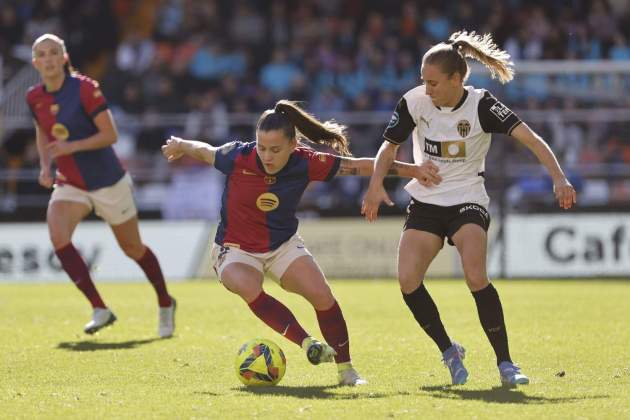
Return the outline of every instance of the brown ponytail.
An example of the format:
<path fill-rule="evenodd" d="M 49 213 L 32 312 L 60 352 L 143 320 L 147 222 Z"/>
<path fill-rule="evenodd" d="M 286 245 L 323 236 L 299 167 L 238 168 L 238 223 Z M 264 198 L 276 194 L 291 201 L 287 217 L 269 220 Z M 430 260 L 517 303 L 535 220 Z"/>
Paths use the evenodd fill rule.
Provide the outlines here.
<path fill-rule="evenodd" d="M 267 131 L 279 129 L 284 131 L 285 135 L 290 139 L 303 137 L 315 143 L 328 145 L 343 156 L 350 156 L 352 155 L 349 149 L 349 142 L 346 136 L 345 131 L 346 127 L 332 120 L 327 121 L 323 123 L 305 111 L 294 102 L 287 100 L 281 100 L 276 103 L 274 110 L 267 110 L 261 116 L 257 124 L 257 130 L 263 131 Z"/>

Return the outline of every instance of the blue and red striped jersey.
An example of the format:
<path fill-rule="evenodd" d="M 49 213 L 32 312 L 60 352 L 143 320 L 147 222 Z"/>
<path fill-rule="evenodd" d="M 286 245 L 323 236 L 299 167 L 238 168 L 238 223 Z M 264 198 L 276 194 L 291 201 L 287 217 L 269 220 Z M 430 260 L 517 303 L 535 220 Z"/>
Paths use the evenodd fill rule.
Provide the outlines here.
<path fill-rule="evenodd" d="M 298 225 L 296 210 L 302 195 L 310 181 L 328 181 L 335 176 L 339 168 L 341 160 L 338 156 L 319 152 L 307 147 L 297 147 L 290 157 L 284 168 L 274 175 L 267 174 L 258 156 L 255 143 L 231 142 L 217 149 L 214 166 L 227 176 L 222 198 L 221 220 L 216 233 L 215 242 L 220 245 L 229 246 L 236 246 L 248 252 L 263 253 L 276 249 L 289 239 L 296 233 Z"/>
<path fill-rule="evenodd" d="M 43 84 L 39 84 L 30 88 L 26 96 L 26 100 L 37 123 L 49 142 L 58 141 L 76 141 L 95 135 L 98 130 L 93 120 L 99 113 L 107 109 L 107 103 L 101 91 L 97 82 L 83 75 L 77 74 L 67 74 L 61 88 L 54 92 L 48 92 Z M 93 150 L 77 152 L 73 154 L 59 157 L 55 159 L 57 169 L 56 182 L 60 184 L 67 183 L 84 190 L 93 190 L 113 185 L 122 178 L 125 172 L 112 147 L 107 147 Z"/>

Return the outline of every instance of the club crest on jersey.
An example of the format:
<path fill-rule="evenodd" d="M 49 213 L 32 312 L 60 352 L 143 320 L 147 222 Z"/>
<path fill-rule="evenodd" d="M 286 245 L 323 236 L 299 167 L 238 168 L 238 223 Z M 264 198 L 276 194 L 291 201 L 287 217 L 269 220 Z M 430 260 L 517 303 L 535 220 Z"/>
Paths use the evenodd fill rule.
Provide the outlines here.
<path fill-rule="evenodd" d="M 51 133 L 56 140 L 63 141 L 67 140 L 69 136 L 69 132 L 68 130 L 63 124 L 59 123 L 56 123 L 52 126 Z"/>
<path fill-rule="evenodd" d="M 257 208 L 264 212 L 274 211 L 279 205 L 279 198 L 275 194 L 268 192 L 262 194 L 257 198 L 256 203 Z"/>
<path fill-rule="evenodd" d="M 398 124 L 399 120 L 399 116 L 398 112 L 394 112 L 391 117 L 389 123 L 388 122 L 387 128 L 392 128 L 396 126 Z"/>
<path fill-rule="evenodd" d="M 277 180 L 275 176 L 265 176 L 264 179 L 265 184 L 270 185 L 275 184 Z"/>
<path fill-rule="evenodd" d="M 96 89 L 93 93 L 93 97 L 96 98 L 101 97 L 102 95 L 102 93 L 100 89 Z"/>
<path fill-rule="evenodd" d="M 461 137 L 467 137 L 470 132 L 471 126 L 468 120 L 459 120 L 457 124 L 457 130 Z"/>
<path fill-rule="evenodd" d="M 446 158 L 461 158 L 466 157 L 466 145 L 465 141 L 446 141 L 440 142 L 431 140 L 425 138 L 425 143 L 424 152 L 429 155 L 437 157 Z"/>
<path fill-rule="evenodd" d="M 51 104 L 50 107 L 50 111 L 52 115 L 54 115 L 58 114 L 59 110 L 60 110 L 60 106 L 57 104 Z"/>

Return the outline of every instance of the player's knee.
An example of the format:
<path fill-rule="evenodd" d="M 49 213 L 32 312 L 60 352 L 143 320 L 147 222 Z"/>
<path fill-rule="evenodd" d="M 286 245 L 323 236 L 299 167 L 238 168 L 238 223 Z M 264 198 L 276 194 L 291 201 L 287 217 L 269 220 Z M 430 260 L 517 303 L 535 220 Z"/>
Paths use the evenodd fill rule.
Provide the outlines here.
<path fill-rule="evenodd" d="M 58 250 L 64 247 L 71 242 L 71 235 L 65 232 L 59 230 L 51 229 L 49 232 L 50 239 L 54 249 Z"/>
<path fill-rule="evenodd" d="M 316 310 L 325 310 L 331 307 L 334 303 L 335 299 L 330 288 L 326 287 L 324 288 L 318 288 L 312 291 L 306 297 Z"/>
<path fill-rule="evenodd" d="M 248 303 L 254 300 L 259 296 L 262 291 L 262 286 L 256 282 L 251 281 L 247 281 L 244 279 L 236 278 L 225 273 L 222 277 L 222 283 L 225 288 L 229 291 L 239 296 Z"/>
<path fill-rule="evenodd" d="M 120 243 L 121 248 L 126 256 L 137 261 L 144 255 L 145 249 L 144 245 L 141 243 L 135 244 L 137 243 L 126 242 L 128 243 Z"/>
<path fill-rule="evenodd" d="M 489 280 L 487 275 L 478 274 L 476 275 L 466 275 L 466 281 L 468 286 L 471 291 L 476 291 L 480 290 L 484 288 L 489 284 Z"/>
<path fill-rule="evenodd" d="M 400 287 L 403 293 L 408 294 L 412 292 L 418 288 L 422 282 L 422 278 L 418 276 L 414 273 L 415 274 L 411 274 L 403 273 L 399 272 L 398 278 Z"/>

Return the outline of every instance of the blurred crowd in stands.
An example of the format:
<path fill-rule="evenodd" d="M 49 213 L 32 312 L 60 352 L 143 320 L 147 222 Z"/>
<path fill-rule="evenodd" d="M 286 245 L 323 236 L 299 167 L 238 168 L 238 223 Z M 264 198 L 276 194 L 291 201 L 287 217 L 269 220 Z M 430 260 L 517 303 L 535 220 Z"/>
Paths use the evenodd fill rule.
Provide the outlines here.
<path fill-rule="evenodd" d="M 164 139 L 171 134 L 203 139 L 216 144 L 235 138 L 252 139 L 251 125 L 232 126 L 225 123 L 229 113 L 258 113 L 270 107 L 281 97 L 303 101 L 308 111 L 324 116 L 346 111 L 392 111 L 402 93 L 418 84 L 420 57 L 431 45 L 447 39 L 452 32 L 463 29 L 492 34 L 499 45 L 510 53 L 514 60 L 630 60 L 630 2 L 626 0 L 473 0 L 458 2 L 442 2 L 434 0 L 268 0 L 1 0 L 0 5 L 0 45 L 5 83 L 29 61 L 33 39 L 49 31 L 64 38 L 74 66 L 99 81 L 117 119 L 142 118 L 131 130 L 122 130 L 119 154 L 130 161 L 139 154 L 149 158 L 149 169 Z M 513 109 L 536 110 L 630 107 L 630 74 L 616 81 L 600 80 L 608 95 L 592 98 L 593 85 L 586 75 L 528 76 L 518 79 L 518 65 L 516 82 L 503 87 L 483 74 L 471 77 L 470 84 L 488 88 Z M 565 165 L 611 163 L 630 163 L 630 127 L 627 121 L 616 124 L 588 124 L 576 122 L 558 129 L 552 123 L 532 124 L 557 150 Z M 386 119 L 351 129 L 354 153 L 360 156 L 374 156 Z M 24 141 L 25 134 L 19 131 L 3 141 L 2 166 L 10 167 L 10 157 L 19 152 L 23 162 L 37 155 Z M 514 143 L 497 147 L 490 155 L 520 162 L 533 160 Z M 356 202 L 365 185 L 359 180 L 345 180 L 339 202 L 351 195 Z M 167 127 L 160 118 L 162 114 L 186 114 L 184 126 Z M 548 89 L 551 77 L 559 89 Z M 135 159 L 130 165 L 142 165 Z"/>

